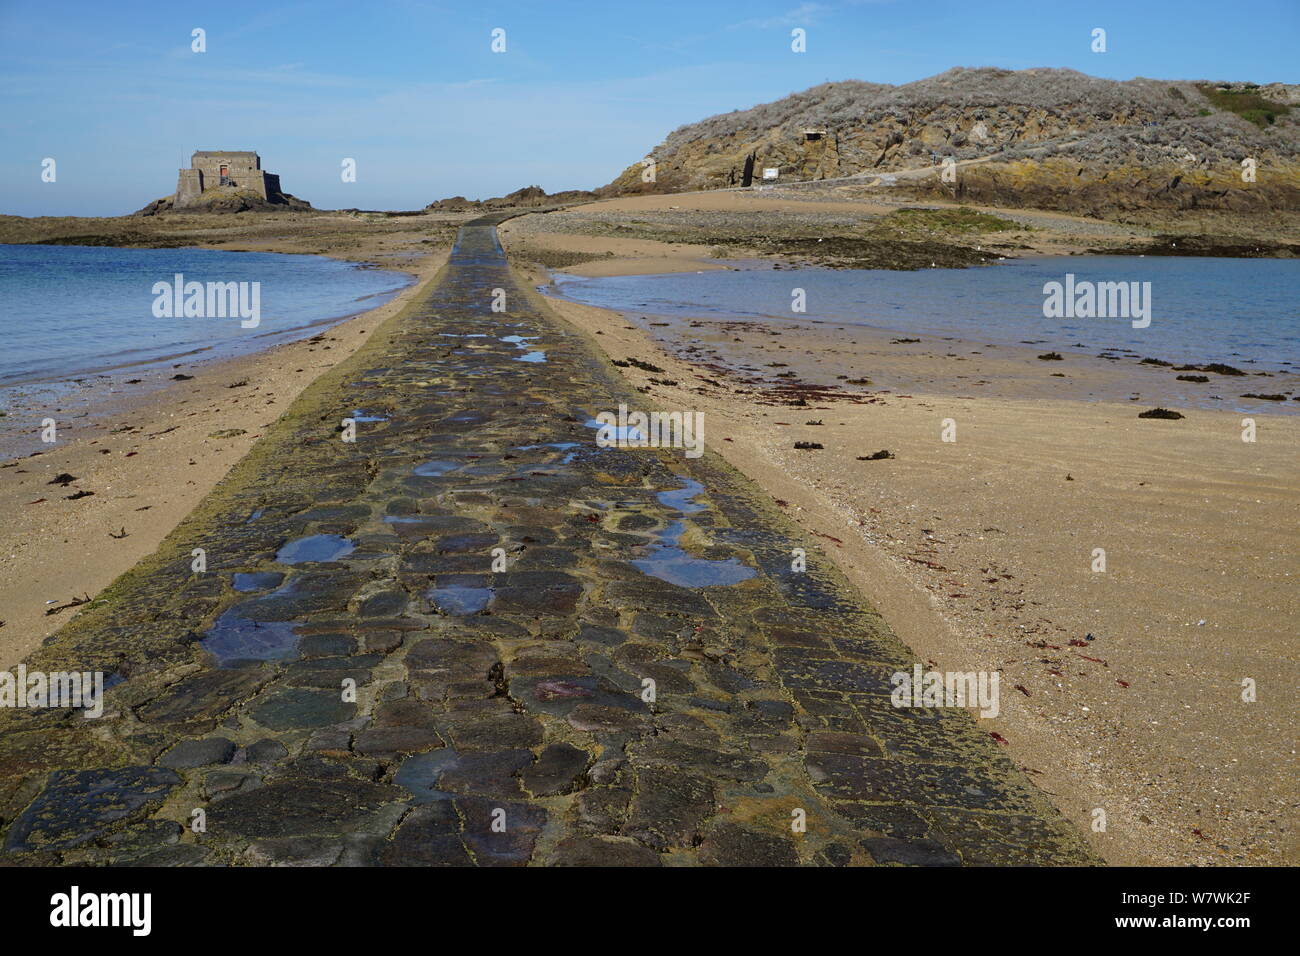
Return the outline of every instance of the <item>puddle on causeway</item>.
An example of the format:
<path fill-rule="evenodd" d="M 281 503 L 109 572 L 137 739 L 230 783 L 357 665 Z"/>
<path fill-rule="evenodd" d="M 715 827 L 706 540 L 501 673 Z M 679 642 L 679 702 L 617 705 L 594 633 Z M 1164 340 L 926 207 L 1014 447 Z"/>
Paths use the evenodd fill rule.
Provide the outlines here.
<path fill-rule="evenodd" d="M 462 586 L 451 586 L 431 589 L 426 592 L 426 597 L 433 601 L 442 612 L 449 615 L 462 616 L 475 614 L 487 607 L 493 595 L 492 589 Z"/>
<path fill-rule="evenodd" d="M 574 442 L 555 442 L 513 447 L 514 451 L 530 451 L 540 449 L 553 449 L 566 452 L 559 464 L 569 464 L 577 457 L 578 451 L 574 450 L 581 447 L 580 443 Z"/>
<path fill-rule="evenodd" d="M 352 541 L 342 536 L 333 534 L 317 534 L 294 540 L 281 547 L 276 556 L 276 562 L 283 564 L 295 564 L 311 562 L 325 562 L 332 561 L 351 553 L 356 548 Z"/>
<path fill-rule="evenodd" d="M 236 606 L 223 613 L 201 641 L 200 646 L 215 657 L 219 667 L 230 667 L 241 661 L 283 660 L 294 655 L 299 639 L 295 631 L 297 622 L 257 622 L 244 617 Z"/>
<path fill-rule="evenodd" d="M 626 444 L 646 441 L 646 436 L 634 426 L 607 425 L 592 418 L 583 423 L 585 427 L 604 431 L 604 435 L 598 435 L 598 441 L 603 440 L 611 443 Z"/>
<path fill-rule="evenodd" d="M 533 350 L 526 340 L 538 338 L 539 336 L 510 335 L 501 337 L 500 341 L 513 344 L 521 350 L 525 351 L 524 355 L 516 357 L 516 361 L 535 363 L 546 363 L 546 352 L 541 350 Z"/>
<path fill-rule="evenodd" d="M 412 470 L 413 475 L 424 477 L 439 477 L 457 469 L 460 465 L 454 461 L 434 460 L 415 466 Z"/>
<path fill-rule="evenodd" d="M 370 414 L 363 409 L 355 409 L 351 416 L 355 423 L 364 423 L 385 422 L 389 420 L 387 416 L 381 415 Z"/>
<path fill-rule="evenodd" d="M 685 530 L 684 523 L 678 520 L 670 523 L 659 535 L 660 541 L 652 546 L 648 558 L 632 560 L 632 564 L 644 573 L 680 586 L 694 588 L 734 584 L 753 578 L 757 572 L 734 557 L 723 560 L 713 560 L 694 557 L 678 545 Z M 706 507 L 692 500 L 704 491 L 703 485 L 693 479 L 681 478 L 685 487 L 656 493 L 660 503 L 682 514 L 698 513 Z"/>
<path fill-rule="evenodd" d="M 415 803 L 424 803 L 453 798 L 454 794 L 437 789 L 437 784 L 444 771 L 455 764 L 459 756 L 450 748 L 444 748 L 433 752 L 409 756 L 402 764 L 392 780 L 396 785 L 405 788 L 413 794 Z"/>
<path fill-rule="evenodd" d="M 683 488 L 659 492 L 656 496 L 659 502 L 683 514 L 692 514 L 705 510 L 705 506 L 692 500 L 704 491 L 703 485 L 694 479 L 679 478 L 686 483 Z"/>
<path fill-rule="evenodd" d="M 236 592 L 247 592 L 269 590 L 279 587 L 284 577 L 283 573 L 269 572 L 253 572 L 249 573 L 234 573 L 232 581 L 232 586 Z"/>

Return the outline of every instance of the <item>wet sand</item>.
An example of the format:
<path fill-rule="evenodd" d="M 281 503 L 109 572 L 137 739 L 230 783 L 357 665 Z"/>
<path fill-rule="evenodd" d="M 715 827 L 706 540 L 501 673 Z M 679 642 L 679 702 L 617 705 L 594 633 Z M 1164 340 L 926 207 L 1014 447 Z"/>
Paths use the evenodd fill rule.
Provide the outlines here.
<path fill-rule="evenodd" d="M 1139 420 L 1138 412 L 1176 396 L 1172 371 L 1077 355 L 1062 363 L 1037 361 L 1037 351 L 940 340 L 891 345 L 888 337 L 854 329 L 851 342 L 808 323 L 778 334 L 698 319 L 653 326 L 604 310 L 553 299 L 555 311 L 592 335 L 612 359 L 648 362 L 663 371 L 622 370 L 644 392 L 646 408 L 704 410 L 708 444 L 756 481 L 830 554 L 912 648 L 943 670 L 1001 670 L 1003 714 L 983 723 L 1108 861 L 1121 865 L 1297 863 L 1297 665 L 1300 487 L 1294 476 L 1300 421 L 1259 408 L 1257 443 L 1242 442 L 1242 413 L 1188 409 L 1179 421 Z M 1258 681 L 1258 702 L 1241 701 L 1244 678 Z M 957 442 L 941 442 L 942 422 L 956 421 Z M 1094 548 L 1106 549 L 1106 572 L 1093 572 Z M 1097 808 L 1106 812 L 1105 832 L 1091 830 Z M 870 378 L 872 385 L 848 386 L 839 376 Z M 795 450 L 795 442 L 820 442 L 822 450 Z M 799 393 L 798 381 L 832 389 Z M 885 449 L 892 459 L 858 460 Z"/>

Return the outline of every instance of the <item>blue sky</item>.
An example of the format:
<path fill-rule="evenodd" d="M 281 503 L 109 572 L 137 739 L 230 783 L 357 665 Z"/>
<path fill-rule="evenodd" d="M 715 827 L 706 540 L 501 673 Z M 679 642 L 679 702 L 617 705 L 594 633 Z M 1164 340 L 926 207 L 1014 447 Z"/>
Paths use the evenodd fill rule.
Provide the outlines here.
<path fill-rule="evenodd" d="M 194 149 L 255 148 L 288 190 L 322 208 L 417 208 L 451 194 L 485 199 L 533 183 L 552 191 L 603 185 L 681 124 L 774 99 L 831 79 L 905 83 L 958 66 L 1068 67 L 1099 76 L 1300 82 L 1300 0 L 1068 2 L 1053 0 L 825 0 L 821 2 L 519 2 L 443 3 L 340 0 L 189 5 L 172 2 L 0 2 L 0 213 L 27 215 L 118 215 L 174 191 L 177 171 Z M 1108 52 L 1090 52 L 1092 28 L 1107 29 Z M 790 30 L 807 30 L 807 53 L 790 52 Z M 206 29 L 207 52 L 191 52 L 191 30 Z M 57 182 L 40 181 L 45 156 L 57 160 Z M 342 159 L 356 159 L 357 182 L 341 182 Z M 490 51 L 492 29 L 506 30 L 506 53 Z"/>

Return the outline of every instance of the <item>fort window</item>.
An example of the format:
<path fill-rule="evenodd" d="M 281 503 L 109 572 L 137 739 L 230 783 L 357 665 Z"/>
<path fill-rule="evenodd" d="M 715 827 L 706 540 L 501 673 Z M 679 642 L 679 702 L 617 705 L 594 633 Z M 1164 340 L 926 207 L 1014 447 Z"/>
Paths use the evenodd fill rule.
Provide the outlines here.
<path fill-rule="evenodd" d="M 815 142 L 821 140 L 826 134 L 826 129 L 804 129 L 802 132 L 803 142 Z"/>
<path fill-rule="evenodd" d="M 219 169 L 220 185 L 228 185 L 228 165 L 221 165 Z"/>

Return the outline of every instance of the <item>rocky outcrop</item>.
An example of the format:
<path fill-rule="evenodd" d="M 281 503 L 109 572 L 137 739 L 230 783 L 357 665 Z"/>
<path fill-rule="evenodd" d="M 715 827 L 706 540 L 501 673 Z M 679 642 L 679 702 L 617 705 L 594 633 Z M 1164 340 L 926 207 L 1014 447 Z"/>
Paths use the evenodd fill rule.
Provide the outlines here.
<path fill-rule="evenodd" d="M 315 211 L 310 203 L 286 193 L 276 192 L 268 200 L 250 191 L 215 188 L 203 192 L 197 200 L 181 210 L 174 210 L 174 196 L 164 197 L 154 201 L 133 214 L 137 216 L 150 216 L 173 212 L 190 213 L 225 213 L 291 211 Z"/>
<path fill-rule="evenodd" d="M 434 212 L 460 212 L 480 210 L 494 210 L 524 206 L 553 205 L 586 201 L 596 198 L 597 193 L 586 190 L 570 190 L 549 194 L 541 187 L 534 185 L 519 189 L 504 196 L 483 200 L 469 200 L 462 196 L 446 198 L 435 201 L 425 207 L 425 211 Z"/>
<path fill-rule="evenodd" d="M 602 195 L 680 191 L 744 185 L 748 166 L 759 183 L 764 169 L 778 169 L 778 182 L 834 179 L 934 167 L 949 159 L 962 165 L 961 177 L 974 199 L 995 194 L 1011 205 L 1021 204 L 1015 190 L 1026 189 L 1041 201 L 1086 183 L 1094 198 L 1083 203 L 1110 207 L 1121 183 L 1139 182 L 1132 200 L 1205 205 L 1259 204 L 1265 190 L 1242 196 L 1241 162 L 1252 159 L 1269 185 L 1268 200 L 1300 209 L 1300 108 L 1300 86 L 1148 80 L 1113 81 L 1059 69 L 1010 70 L 957 68 L 924 80 L 898 87 L 854 81 L 824 84 L 777 101 L 681 127 L 602 190 Z M 1231 104 L 1260 97 L 1273 106 L 1266 119 Z M 654 176 L 646 175 L 645 159 L 654 160 Z M 991 166 L 983 181 L 974 172 Z"/>

